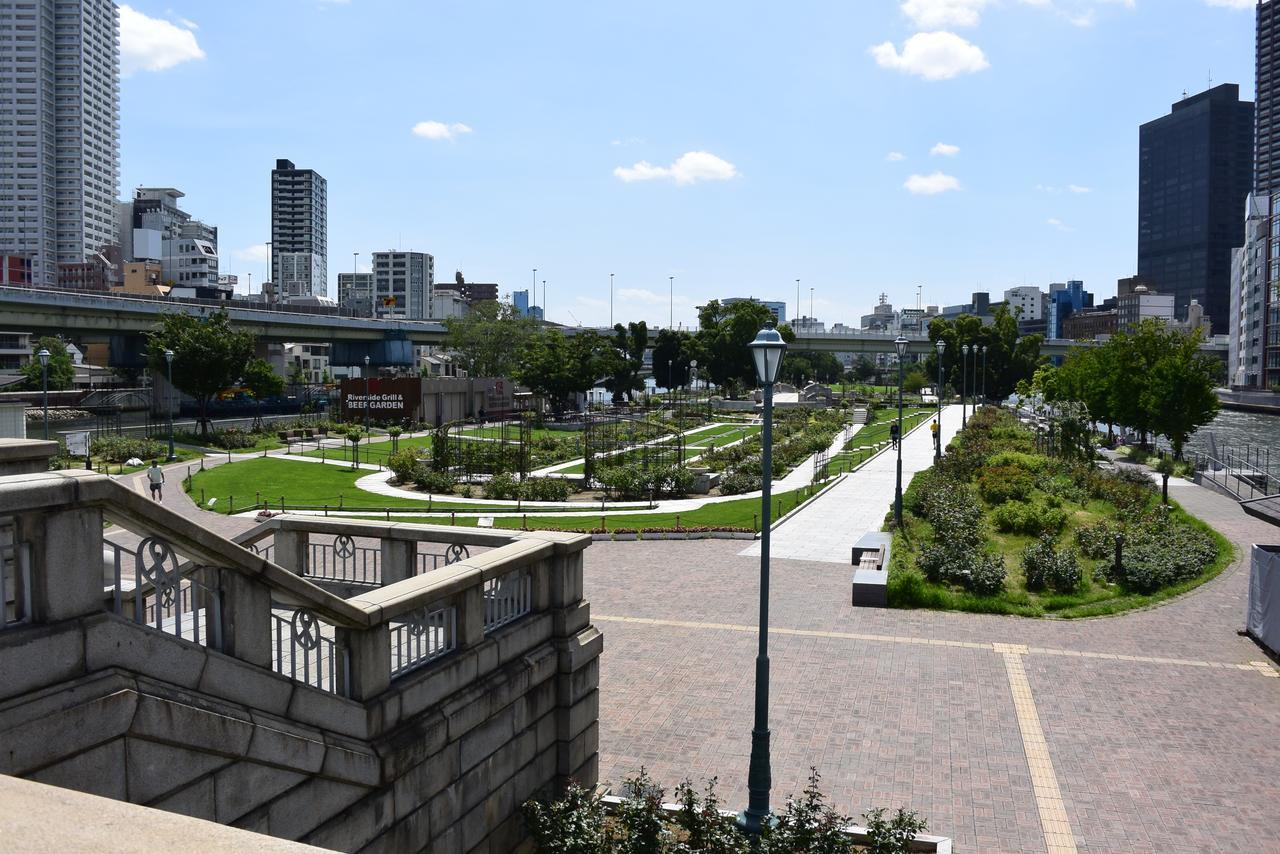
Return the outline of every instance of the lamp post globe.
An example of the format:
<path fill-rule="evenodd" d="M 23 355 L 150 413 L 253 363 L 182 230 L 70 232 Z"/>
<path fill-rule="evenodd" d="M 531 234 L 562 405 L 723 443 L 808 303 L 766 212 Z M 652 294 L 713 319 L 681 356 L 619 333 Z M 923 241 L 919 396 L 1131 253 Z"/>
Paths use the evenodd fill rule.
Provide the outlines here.
<path fill-rule="evenodd" d="M 941 427 L 943 375 L 943 366 L 942 361 L 946 348 L 946 344 L 945 340 L 939 339 L 936 344 L 936 348 L 938 359 L 938 371 L 937 404 L 938 434 L 935 446 L 935 460 L 940 459 L 941 453 Z"/>
<path fill-rule="evenodd" d="M 894 342 L 898 363 L 898 412 L 897 425 L 898 429 L 895 500 L 895 521 L 899 528 L 902 524 L 902 463 L 903 429 L 903 374 L 906 351 L 909 342 L 903 335 L 899 335 Z"/>
<path fill-rule="evenodd" d="M 163 354 L 166 361 L 168 385 L 167 396 L 168 446 L 168 452 L 167 461 L 173 461 L 176 457 L 174 443 L 173 396 L 172 364 L 175 354 L 172 349 L 166 349 Z"/>
<path fill-rule="evenodd" d="M 48 365 L 51 355 L 47 348 L 43 348 L 36 354 L 41 366 L 42 375 L 43 415 L 43 436 L 44 440 L 49 440 L 48 397 Z"/>
<path fill-rule="evenodd" d="M 770 813 L 769 801 L 771 782 L 768 717 L 769 679 L 768 634 L 770 519 L 772 467 L 772 424 L 773 390 L 787 346 L 777 329 L 775 321 L 770 319 L 748 346 L 763 392 L 761 535 L 760 587 L 759 594 L 759 646 L 756 660 L 754 721 L 748 775 L 748 806 L 738 817 L 739 826 L 748 834 L 758 835 L 768 820 Z"/>

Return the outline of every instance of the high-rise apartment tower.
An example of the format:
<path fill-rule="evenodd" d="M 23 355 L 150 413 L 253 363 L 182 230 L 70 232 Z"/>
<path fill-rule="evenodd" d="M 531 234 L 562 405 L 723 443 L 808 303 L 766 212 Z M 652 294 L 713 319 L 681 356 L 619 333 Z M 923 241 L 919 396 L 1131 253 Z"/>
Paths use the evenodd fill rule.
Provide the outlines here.
<path fill-rule="evenodd" d="M 117 8 L 113 0 L 11 0 L 0 4 L 0 162 L 0 254 L 29 257 L 33 286 L 55 287 L 59 264 L 81 264 L 116 240 L 115 208 L 119 185 L 119 57 Z"/>
<path fill-rule="evenodd" d="M 327 181 L 314 170 L 297 168 L 288 159 L 278 159 L 271 180 L 272 220 L 271 270 L 276 292 L 284 300 L 301 297 L 327 296 Z"/>

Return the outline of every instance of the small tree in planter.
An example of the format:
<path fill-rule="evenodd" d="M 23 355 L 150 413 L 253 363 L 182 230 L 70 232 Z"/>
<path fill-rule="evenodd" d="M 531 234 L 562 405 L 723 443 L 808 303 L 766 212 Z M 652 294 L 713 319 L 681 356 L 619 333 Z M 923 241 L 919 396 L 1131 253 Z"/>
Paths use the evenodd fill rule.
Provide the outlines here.
<path fill-rule="evenodd" d="M 387 432 L 392 441 L 392 453 L 394 454 L 398 449 L 398 438 L 403 433 L 403 429 L 399 426 L 392 426 L 388 428 Z"/>
<path fill-rule="evenodd" d="M 359 470 L 358 445 L 364 435 L 360 429 L 356 428 L 347 431 L 345 435 L 347 440 L 352 444 L 352 468 Z"/>

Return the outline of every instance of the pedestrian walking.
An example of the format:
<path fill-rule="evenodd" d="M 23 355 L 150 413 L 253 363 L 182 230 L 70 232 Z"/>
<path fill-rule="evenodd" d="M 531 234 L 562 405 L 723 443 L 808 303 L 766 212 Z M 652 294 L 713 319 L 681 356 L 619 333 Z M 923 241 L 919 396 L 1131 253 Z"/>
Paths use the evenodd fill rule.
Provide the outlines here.
<path fill-rule="evenodd" d="M 895 421 L 890 424 L 890 434 L 892 446 L 893 449 L 897 449 L 900 440 L 898 423 Z"/>
<path fill-rule="evenodd" d="M 164 472 L 160 467 L 157 460 L 153 460 L 150 467 L 147 471 L 147 477 L 149 484 L 152 500 L 163 501 L 162 491 L 165 480 Z"/>
<path fill-rule="evenodd" d="M 931 431 L 934 444 L 939 453 L 941 452 L 940 441 L 940 428 L 938 420 L 936 418 L 931 424 Z"/>

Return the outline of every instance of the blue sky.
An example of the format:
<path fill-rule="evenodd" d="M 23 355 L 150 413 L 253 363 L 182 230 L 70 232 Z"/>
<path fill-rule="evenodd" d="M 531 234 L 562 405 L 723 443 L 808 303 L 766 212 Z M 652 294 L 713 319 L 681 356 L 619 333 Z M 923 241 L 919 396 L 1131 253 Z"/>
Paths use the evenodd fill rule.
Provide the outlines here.
<path fill-rule="evenodd" d="M 691 324 L 705 299 L 736 295 L 785 300 L 792 314 L 799 277 L 802 309 L 825 321 L 855 323 L 884 291 L 896 305 L 914 305 L 920 285 L 925 303 L 964 303 L 971 292 L 1078 278 L 1103 297 L 1136 268 L 1137 125 L 1164 114 L 1183 92 L 1232 81 L 1253 97 L 1253 17 L 1251 0 L 854 0 L 786 3 L 654 0 L 645 4 L 436 0 L 222 0 L 216 3 L 133 0 L 122 12 L 122 194 L 139 185 L 179 187 L 187 211 L 219 227 L 223 271 L 263 281 L 269 225 L 269 172 L 279 156 L 319 171 L 329 182 L 330 295 L 357 250 L 364 270 L 371 251 L 399 247 L 432 252 L 442 281 L 461 268 L 469 280 L 501 282 L 503 294 L 546 279 L 550 319 L 561 322 L 606 323 L 610 273 L 616 274 L 614 319 L 668 324 L 668 276 L 675 276 L 675 323 Z"/>

